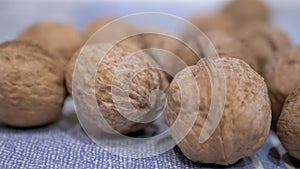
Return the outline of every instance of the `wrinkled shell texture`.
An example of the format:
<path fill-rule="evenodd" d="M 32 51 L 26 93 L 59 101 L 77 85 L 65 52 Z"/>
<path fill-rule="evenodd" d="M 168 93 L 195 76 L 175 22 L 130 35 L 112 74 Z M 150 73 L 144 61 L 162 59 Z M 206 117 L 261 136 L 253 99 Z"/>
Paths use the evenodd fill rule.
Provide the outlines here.
<path fill-rule="evenodd" d="M 97 71 L 95 85 L 95 94 L 99 109 L 105 119 L 112 128 L 117 131 L 124 134 L 137 131 L 143 129 L 147 123 L 138 123 L 128 120 L 121 114 L 115 106 L 112 94 L 112 85 L 116 85 L 116 88 L 122 90 L 116 94 L 122 93 L 123 85 L 122 83 L 116 83 L 112 84 L 112 80 L 118 68 L 127 57 L 134 52 L 140 50 L 132 44 L 121 43 L 114 46 L 105 56 L 99 65 Z M 147 111 L 151 109 L 156 109 L 163 108 L 164 104 L 160 99 L 155 100 L 155 105 L 150 105 L 149 97 L 152 90 L 158 89 L 165 90 L 169 84 L 164 73 L 156 69 L 148 69 L 140 72 L 134 76 L 130 82 L 129 97 L 124 97 L 124 103 L 129 100 L 129 101 L 140 113 L 145 112 L 144 116 L 147 116 Z M 134 68 L 147 66 L 154 67 L 159 67 L 148 55 L 144 55 L 144 57 L 140 57 L 124 64 L 121 71 L 121 77 L 116 77 L 120 79 L 128 76 L 127 72 Z M 84 47 L 85 49 L 81 51 L 81 57 L 88 57 L 92 55 L 96 55 L 104 51 L 101 46 L 104 44 L 92 44 Z M 67 84 L 68 90 L 70 91 L 72 87 L 72 76 L 77 55 L 74 56 L 69 63 L 66 74 Z M 77 64 L 77 69 L 80 71 L 86 71 L 86 67 L 94 64 L 95 60 L 89 58 L 90 63 L 81 64 Z M 128 110 L 122 113 L 131 115 L 132 110 Z M 114 131 L 104 130 L 106 132 L 111 133 L 115 133 Z M 89 72 L 84 72 L 79 76 L 83 76 Z M 89 90 L 88 88 L 83 90 Z M 127 109 L 124 106 L 123 109 Z"/>
<path fill-rule="evenodd" d="M 59 118 L 66 94 L 64 85 L 63 68 L 59 63 L 53 62 L 49 53 L 45 51 L 38 46 L 25 42 L 8 42 L 0 45 L 0 100 L 0 105 L 1 109 L 0 114 L 0 121 L 11 126 L 22 127 L 33 127 L 47 124 L 56 120 Z"/>
<path fill-rule="evenodd" d="M 206 163 L 214 163 L 224 165 L 233 164 L 243 157 L 252 155 L 264 144 L 269 132 L 271 120 L 271 116 L 270 103 L 266 86 L 262 78 L 244 62 L 238 59 L 224 57 L 219 60 L 223 66 L 226 78 L 227 92 L 224 111 L 220 123 L 210 138 L 204 143 L 199 143 L 199 137 L 204 123 L 208 114 L 211 100 L 211 88 L 207 70 L 203 58 L 197 64 L 188 68 L 192 71 L 196 79 L 199 90 L 200 103 L 196 121 L 192 128 L 184 138 L 180 141 L 174 135 L 182 130 L 181 128 L 173 128 L 172 133 L 173 138 L 181 143 L 178 144 L 183 153 L 190 159 L 197 162 Z M 169 127 L 173 124 L 179 112 L 180 106 L 180 91 L 175 81 L 181 77 L 175 77 L 175 80 L 171 83 L 167 93 L 168 100 L 165 114 Z M 182 110 L 183 115 L 190 110 L 188 106 L 187 108 Z M 187 80 L 184 84 L 192 83 Z M 193 93 L 197 89 L 191 89 Z M 179 76 L 185 76 L 184 73 Z M 185 123 L 183 120 L 181 123 Z"/>
<path fill-rule="evenodd" d="M 273 118 L 277 119 L 281 113 L 283 104 L 287 96 L 300 85 L 300 79 L 298 78 L 300 73 L 300 46 L 281 50 L 275 55 L 275 57 L 268 62 L 264 70 L 264 74 L 266 82 L 268 86 L 271 102 L 273 114 Z"/>
<path fill-rule="evenodd" d="M 197 17 L 195 17 L 191 19 L 191 23 L 192 23 L 196 26 L 202 31 L 204 32 L 216 30 L 219 31 L 227 32 L 231 32 L 236 29 L 236 24 L 231 18 L 226 15 L 220 14 L 206 14 L 208 15 L 204 15 Z M 186 33 L 188 34 L 188 29 Z"/>
<path fill-rule="evenodd" d="M 48 22 L 41 22 L 43 23 L 38 23 L 30 27 L 22 33 L 19 35 L 19 39 L 22 40 L 33 42 L 38 44 L 51 53 L 56 61 L 58 60 L 66 63 L 72 56 L 74 53 L 83 43 L 82 37 L 81 33 L 71 26 L 64 23 Z"/>
<path fill-rule="evenodd" d="M 246 27 L 240 31 L 236 34 L 237 38 L 251 51 L 251 56 L 255 59 L 257 63 L 260 67 L 259 74 L 262 70 L 267 61 L 273 57 L 281 48 L 287 48 L 291 47 L 291 43 L 288 36 L 283 32 L 279 29 L 271 25 L 263 24 L 255 24 L 252 26 Z"/>
<path fill-rule="evenodd" d="M 243 60 L 250 65 L 253 69 L 257 71 L 258 70 L 258 66 L 255 60 L 250 54 L 251 53 L 244 44 L 243 44 L 238 40 L 236 38 L 232 37 L 227 34 L 223 32 L 215 31 L 211 31 L 206 34 L 210 41 L 212 42 L 220 57 L 227 56 L 237 58 Z M 203 52 L 204 54 L 206 53 L 204 52 Z"/>
<path fill-rule="evenodd" d="M 277 132 L 280 140 L 284 147 L 287 149 L 288 153 L 299 160 L 300 160 L 300 87 L 299 87 L 295 90 L 289 95 L 286 101 L 282 112 L 279 119 L 277 127 Z"/>
<path fill-rule="evenodd" d="M 260 22 L 264 22 L 268 21 L 270 13 L 268 8 L 262 1 L 258 0 L 234 0 L 233 2 L 224 7 L 223 12 L 225 14 L 231 17 L 237 22 L 241 24 L 243 23 Z"/>

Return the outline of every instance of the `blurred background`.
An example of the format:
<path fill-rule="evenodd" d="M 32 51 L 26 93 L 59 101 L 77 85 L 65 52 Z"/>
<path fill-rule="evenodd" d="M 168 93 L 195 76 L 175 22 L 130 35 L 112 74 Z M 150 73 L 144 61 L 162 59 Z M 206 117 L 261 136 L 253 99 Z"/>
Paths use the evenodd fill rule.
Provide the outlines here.
<path fill-rule="evenodd" d="M 29 26 L 39 21 L 51 20 L 52 21 L 62 21 L 73 25 L 81 30 L 85 27 L 88 22 L 95 18 L 102 17 L 112 16 L 116 17 L 123 16 L 139 12 L 164 12 L 183 17 L 187 19 L 194 15 L 214 12 L 230 1 L 231 0 L 211 0 L 207 1 L 191 0 L 186 0 L 182 1 L 176 0 L 143 0 L 145 1 L 129 0 L 124 1 L 120 0 L 111 1 L 109 0 L 100 0 L 96 1 L 88 0 L 87 1 L 81 0 L 77 1 L 73 0 L 60 1 L 56 0 L 29 0 L 25 1 L 17 0 L 0 0 L 0 21 L 1 25 L 0 30 L 0 42 L 14 39 L 20 32 Z M 300 9 L 300 1 L 296 0 L 288 0 L 284 1 L 276 0 L 265 0 L 271 10 L 273 23 L 278 26 L 286 32 L 294 43 L 300 44 Z"/>

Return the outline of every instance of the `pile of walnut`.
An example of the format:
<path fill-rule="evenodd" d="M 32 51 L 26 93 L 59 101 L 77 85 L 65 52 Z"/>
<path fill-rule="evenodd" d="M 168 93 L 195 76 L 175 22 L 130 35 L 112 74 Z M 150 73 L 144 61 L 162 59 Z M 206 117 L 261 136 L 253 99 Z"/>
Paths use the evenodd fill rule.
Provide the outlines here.
<path fill-rule="evenodd" d="M 96 72 L 95 94 L 100 111 L 114 131 L 103 128 L 103 131 L 111 133 L 119 132 L 125 134 L 147 128 L 147 123 L 134 122 L 125 118 L 118 110 L 124 110 L 129 117 L 137 115 L 146 118 L 151 113 L 159 111 L 166 105 L 159 96 L 150 101 L 151 91 L 158 89 L 166 92 L 167 100 L 166 107 L 164 113 L 167 123 L 170 127 L 175 121 L 181 109 L 181 101 L 179 83 L 190 84 L 189 79 L 185 79 L 189 70 L 193 73 L 198 89 L 200 103 L 195 122 L 192 128 L 182 140 L 177 140 L 182 128 L 172 128 L 172 135 L 185 156 L 196 162 L 226 165 L 232 164 L 244 157 L 252 155 L 262 147 L 269 133 L 272 118 L 275 125 L 278 119 L 277 129 L 279 137 L 289 153 L 296 158 L 300 159 L 300 65 L 300 47 L 293 46 L 285 33 L 275 26 L 269 23 L 270 12 L 267 6 L 260 1 L 252 0 L 236 0 L 225 6 L 219 13 L 202 15 L 191 18 L 191 22 L 203 31 L 211 41 L 220 57 L 217 61 L 223 65 L 226 82 L 226 99 L 222 117 L 218 126 L 210 138 L 205 143 L 200 143 L 198 139 L 206 118 L 210 110 L 211 98 L 211 86 L 205 59 L 201 59 L 188 47 L 182 43 L 170 37 L 151 34 L 141 35 L 115 45 L 108 53 Z M 59 119 L 67 91 L 71 94 L 75 86 L 72 86 L 74 69 L 77 58 L 86 40 L 97 30 L 114 19 L 112 18 L 93 20 L 83 33 L 64 23 L 46 22 L 35 24 L 20 34 L 18 40 L 0 44 L 0 122 L 15 127 L 36 127 L 51 123 Z M 174 80 L 158 69 L 147 69 L 137 74 L 130 82 L 130 90 L 128 98 L 137 111 L 131 112 L 126 106 L 115 108 L 112 96 L 112 76 L 120 66 L 126 72 L 143 66 L 157 67 L 162 66 L 172 70 L 175 75 Z M 158 48 L 167 50 L 175 54 L 189 66 L 181 71 L 173 60 L 165 59 L 154 53 L 143 53 L 142 57 L 136 57 L 134 61 L 121 64 L 126 57 L 137 51 L 149 48 Z M 85 57 L 92 57 L 77 68 L 84 73 L 88 73 L 86 68 L 95 64 L 96 55 L 104 52 L 102 47 L 109 44 L 91 43 L 80 53 Z M 190 41 L 198 41 L 196 47 L 201 57 L 209 57 L 205 42 L 194 38 L 188 28 L 183 36 Z M 136 31 L 133 25 L 122 23 L 117 27 L 129 32 Z M 117 83 L 120 96 L 125 89 L 123 83 Z M 118 78 L 122 79 L 129 74 L 121 73 Z M 83 91 L 92 90 L 87 83 Z M 196 92 L 192 87 L 187 94 Z M 184 127 L 184 120 L 180 122 Z M 113 30 L 116 34 L 119 30 Z M 186 110 L 191 108 L 182 108 Z"/>

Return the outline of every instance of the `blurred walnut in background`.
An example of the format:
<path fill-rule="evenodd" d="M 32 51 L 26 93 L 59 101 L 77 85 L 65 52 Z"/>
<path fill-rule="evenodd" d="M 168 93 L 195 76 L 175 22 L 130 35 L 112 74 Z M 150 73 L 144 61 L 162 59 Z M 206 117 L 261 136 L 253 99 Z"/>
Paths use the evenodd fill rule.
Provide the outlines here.
<path fill-rule="evenodd" d="M 65 63 L 71 58 L 73 54 L 83 43 L 82 36 L 80 32 L 73 27 L 65 23 L 55 22 L 40 22 L 30 27 L 21 33 L 18 38 L 19 40 L 23 40 L 38 44 L 42 47 L 50 52 L 53 56 L 55 60 L 61 61 Z"/>
<path fill-rule="evenodd" d="M 92 43 L 110 43 L 113 41 L 117 41 L 115 42 L 121 41 L 126 39 L 126 43 L 128 42 L 129 44 L 129 40 L 133 42 L 138 46 L 139 46 L 138 38 L 136 37 L 129 37 L 131 36 L 138 33 L 138 32 L 137 28 L 129 23 L 122 20 L 118 20 L 117 18 L 97 18 L 93 20 L 89 22 L 89 23 L 84 30 L 83 33 L 84 38 L 85 42 Z"/>
<path fill-rule="evenodd" d="M 216 51 L 220 57 L 224 57 L 224 56 L 236 58 L 240 59 L 244 61 L 250 65 L 253 69 L 257 71 L 258 69 L 258 65 L 256 62 L 255 58 L 251 55 L 251 51 L 242 43 L 239 40 L 232 36 L 223 32 L 215 31 L 211 31 L 206 34 L 213 46 L 215 47 Z M 202 46 L 202 51 L 203 57 L 209 57 L 209 52 L 206 52 L 206 48 Z M 202 41 L 204 42 L 202 42 L 198 44 L 203 44 L 206 42 Z"/>
<path fill-rule="evenodd" d="M 246 25 L 251 23 L 254 24 L 258 22 L 268 22 L 270 15 L 270 11 L 268 7 L 264 4 L 262 0 L 235 0 L 225 6 L 223 10 L 222 9 L 223 14 L 227 15 L 233 19 L 238 25 Z"/>
<path fill-rule="evenodd" d="M 213 31 L 215 30 L 229 33 L 230 32 L 231 32 L 237 28 L 237 25 L 235 21 L 230 17 L 226 15 L 222 14 L 204 14 L 206 15 L 194 16 L 194 17 L 190 19 L 190 22 L 196 26 L 202 31 L 205 33 L 209 31 Z M 187 30 L 187 34 L 188 32 L 190 30 Z"/>
<path fill-rule="evenodd" d="M 141 48 L 144 49 L 151 49 L 146 51 L 157 61 L 157 62 L 161 67 L 162 65 L 163 70 L 169 70 L 169 73 L 173 74 L 173 76 L 182 69 L 186 66 L 192 65 L 196 64 L 199 59 L 199 58 L 189 46 L 179 39 L 177 39 L 169 34 L 167 33 L 163 33 L 163 32 L 159 34 L 155 33 L 145 33 L 140 35 L 140 40 Z M 160 49 L 160 50 L 164 50 L 166 52 L 152 50 L 151 48 Z"/>
<path fill-rule="evenodd" d="M 116 18 L 98 18 L 96 19 L 95 19 L 91 21 L 90 21 L 86 27 L 83 32 L 85 40 L 86 40 L 92 36 L 96 31 L 100 29 L 104 26 L 110 22 L 111 22 Z"/>
<path fill-rule="evenodd" d="M 289 37 L 280 29 L 272 25 L 268 24 L 255 24 L 244 28 L 240 30 L 235 33 L 235 36 L 248 48 L 251 53 L 251 55 L 254 59 L 259 67 L 258 71 L 261 75 L 265 65 L 268 61 L 268 60 L 273 58 L 279 50 L 284 49 L 290 48 L 292 46 Z"/>
<path fill-rule="evenodd" d="M 264 70 L 264 74 L 265 78 L 269 91 L 274 119 L 278 118 L 282 110 L 283 105 L 288 95 L 300 85 L 300 81 L 299 77 L 300 73 L 300 46 L 289 48 L 285 48 L 276 53 L 273 57 L 275 58 L 270 59 L 266 66 Z"/>

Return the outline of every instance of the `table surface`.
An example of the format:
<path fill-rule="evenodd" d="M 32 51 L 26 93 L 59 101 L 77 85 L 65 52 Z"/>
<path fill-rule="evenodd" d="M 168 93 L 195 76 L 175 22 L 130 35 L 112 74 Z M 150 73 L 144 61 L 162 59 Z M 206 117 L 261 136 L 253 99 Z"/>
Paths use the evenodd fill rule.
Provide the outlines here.
<path fill-rule="evenodd" d="M 64 168 L 68 169 L 73 168 L 157 168 L 222 168 L 221 166 L 200 164 L 191 161 L 185 157 L 177 146 L 164 153 L 155 156 L 144 158 L 126 158 L 112 154 L 101 147 L 92 142 L 82 129 L 78 121 L 73 106 L 73 101 L 69 96 L 66 101 L 62 116 L 58 122 L 44 127 L 31 129 L 18 129 L 0 125 L 0 168 Z M 300 168 L 300 162 L 287 155 L 274 132 L 272 130 L 265 144 L 254 156 L 245 158 L 233 165 L 226 168 L 243 168 L 247 169 L 258 168 L 264 168 L 268 169 L 283 168 L 289 169 Z M 149 133 L 143 133 L 146 135 Z"/>

